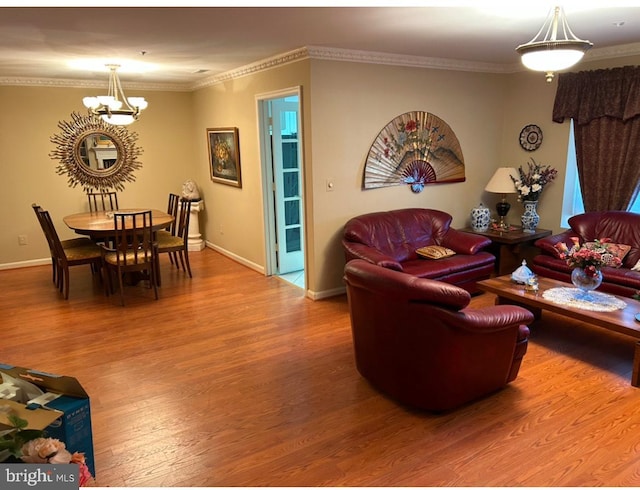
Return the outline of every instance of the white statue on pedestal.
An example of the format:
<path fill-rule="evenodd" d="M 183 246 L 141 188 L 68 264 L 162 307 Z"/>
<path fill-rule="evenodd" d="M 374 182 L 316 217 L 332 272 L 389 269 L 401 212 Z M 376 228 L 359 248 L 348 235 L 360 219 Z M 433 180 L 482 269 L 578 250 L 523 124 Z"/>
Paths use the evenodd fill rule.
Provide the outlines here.
<path fill-rule="evenodd" d="M 192 180 L 189 179 L 183 183 L 182 190 L 182 197 L 192 201 L 196 201 L 200 199 L 200 195 L 197 184 Z"/>
<path fill-rule="evenodd" d="M 204 204 L 201 198 L 197 184 L 192 180 L 188 180 L 183 183 L 182 192 L 182 198 L 192 201 L 190 210 L 191 211 L 188 234 L 188 251 L 200 251 L 204 249 L 205 244 L 201 237 L 199 226 L 198 213 L 204 209 Z"/>

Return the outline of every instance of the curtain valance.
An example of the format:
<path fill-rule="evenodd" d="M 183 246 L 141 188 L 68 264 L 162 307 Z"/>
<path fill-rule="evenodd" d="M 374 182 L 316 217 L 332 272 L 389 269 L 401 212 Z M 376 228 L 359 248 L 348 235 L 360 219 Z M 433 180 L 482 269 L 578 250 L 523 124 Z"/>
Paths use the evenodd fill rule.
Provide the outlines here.
<path fill-rule="evenodd" d="M 567 118 L 573 118 L 577 124 L 585 124 L 595 119 L 606 116 L 626 121 L 640 114 L 640 66 L 626 66 L 612 69 L 603 69 L 573 73 L 563 73 L 559 75 L 556 95 L 553 112 L 553 121 L 561 123 Z"/>

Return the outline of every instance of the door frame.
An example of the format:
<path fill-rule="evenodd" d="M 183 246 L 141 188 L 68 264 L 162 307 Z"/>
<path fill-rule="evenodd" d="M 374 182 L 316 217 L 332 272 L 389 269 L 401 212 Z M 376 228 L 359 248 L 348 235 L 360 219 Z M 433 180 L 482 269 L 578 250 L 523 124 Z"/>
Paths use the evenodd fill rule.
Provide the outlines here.
<path fill-rule="evenodd" d="M 298 124 L 302 204 L 302 213 L 305 225 L 303 228 L 302 243 L 304 258 L 305 282 L 305 290 L 307 289 L 308 279 L 307 269 L 308 265 L 307 246 L 307 223 L 304 148 L 304 141 L 302 107 L 302 86 L 295 86 L 276 91 L 263 93 L 255 95 L 257 114 L 258 134 L 260 154 L 260 163 L 262 179 L 263 211 L 263 218 L 265 242 L 265 275 L 270 276 L 276 274 L 278 270 L 276 250 L 275 246 L 276 242 L 274 196 L 272 184 L 274 181 L 273 168 L 271 157 L 270 141 L 263 137 L 268 133 L 269 122 L 268 115 L 265 111 L 267 102 L 272 99 L 277 99 L 296 95 L 298 99 Z"/>

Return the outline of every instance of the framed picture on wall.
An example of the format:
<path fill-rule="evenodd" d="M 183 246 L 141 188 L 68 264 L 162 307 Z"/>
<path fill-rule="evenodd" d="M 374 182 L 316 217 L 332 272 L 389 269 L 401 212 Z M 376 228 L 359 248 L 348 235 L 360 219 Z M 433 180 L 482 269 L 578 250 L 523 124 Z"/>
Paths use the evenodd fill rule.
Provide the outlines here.
<path fill-rule="evenodd" d="M 209 159 L 211 177 L 212 181 L 224 184 L 238 187 L 242 187 L 240 161 L 238 132 L 238 128 L 233 127 L 231 128 L 207 128 L 207 135 Z"/>

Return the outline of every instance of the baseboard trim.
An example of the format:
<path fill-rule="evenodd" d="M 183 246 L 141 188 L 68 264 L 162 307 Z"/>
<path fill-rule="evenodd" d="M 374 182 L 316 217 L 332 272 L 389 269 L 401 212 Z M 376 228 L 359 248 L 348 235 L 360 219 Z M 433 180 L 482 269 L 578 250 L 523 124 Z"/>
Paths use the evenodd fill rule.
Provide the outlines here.
<path fill-rule="evenodd" d="M 39 266 L 49 264 L 51 264 L 51 258 L 43 258 L 41 259 L 36 259 L 25 261 L 0 264 L 0 270 L 5 270 L 21 268 Z"/>
<path fill-rule="evenodd" d="M 255 271 L 265 275 L 265 271 L 264 267 L 254 263 L 206 240 L 206 246 L 220 253 L 237 262 L 250 268 Z M 338 296 L 346 293 L 346 287 L 342 287 L 323 291 L 315 291 L 308 289 L 305 292 L 305 297 L 314 300 L 319 300 L 335 296 Z"/>

